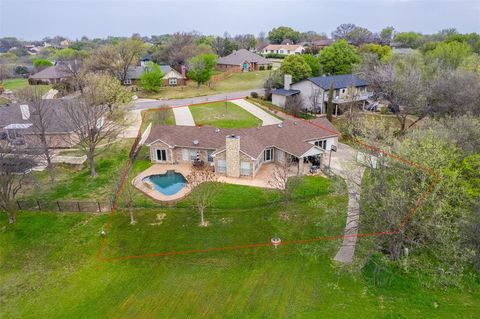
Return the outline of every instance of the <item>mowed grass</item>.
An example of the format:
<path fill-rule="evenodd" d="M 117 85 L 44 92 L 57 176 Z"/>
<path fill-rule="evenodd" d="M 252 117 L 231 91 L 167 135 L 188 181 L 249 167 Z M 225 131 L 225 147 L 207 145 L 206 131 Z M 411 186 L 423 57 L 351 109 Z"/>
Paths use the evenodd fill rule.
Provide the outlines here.
<path fill-rule="evenodd" d="M 176 125 L 174 114 L 172 108 L 162 108 L 160 109 L 156 109 L 142 112 L 143 117 L 142 130 L 145 130 L 149 124 L 156 125 Z"/>
<path fill-rule="evenodd" d="M 92 179 L 87 161 L 80 168 L 70 165 L 63 164 L 55 165 L 54 169 L 55 183 L 50 183 L 49 176 L 47 171 L 37 172 L 33 172 L 33 182 L 20 194 L 22 199 L 36 199 L 45 201 L 68 200 L 93 200 L 106 201 L 110 200 L 115 186 L 126 164 L 133 140 L 127 139 L 111 144 L 107 149 L 99 148 L 99 152 L 95 162 L 95 167 L 98 175 Z M 66 155 L 81 155 L 82 153 L 78 151 L 71 151 L 72 154 L 67 153 Z"/>
<path fill-rule="evenodd" d="M 452 289 L 445 291 L 424 288 L 414 279 L 400 275 L 395 276 L 388 287 L 378 288 L 362 276 L 362 272 L 335 264 L 332 259 L 341 241 L 319 241 L 303 244 L 247 248 L 103 262 L 96 258 L 102 238 L 99 233 L 109 221 L 110 215 L 42 213 L 19 213 L 17 224 L 8 226 L 5 214 L 0 214 L 0 318 L 96 318 L 100 317 L 133 318 L 411 318 L 475 318 L 480 312 L 478 287 L 470 292 Z M 243 186 L 236 189 L 239 201 L 250 207 L 255 203 L 258 207 L 243 209 L 227 209 L 206 210 L 209 227 L 198 227 L 199 215 L 190 208 L 136 209 L 137 224 L 131 226 L 126 212 L 119 211 L 113 216 L 111 229 L 103 251 L 104 257 L 117 257 L 132 254 L 158 253 L 164 251 L 178 251 L 254 243 L 267 243 L 274 234 L 283 240 L 315 238 L 319 236 L 341 234 L 344 225 L 347 202 L 345 184 L 341 181 L 309 176 L 298 188 L 293 201 L 287 205 L 271 205 L 268 199 L 261 201 L 251 196 L 259 190 Z M 228 198 L 229 189 L 217 196 L 222 199 Z"/>
<path fill-rule="evenodd" d="M 197 96 L 201 96 L 224 93 L 261 88 L 270 71 L 256 71 L 254 72 L 245 72 L 233 73 L 226 78 L 210 84 L 210 86 L 202 85 L 198 88 L 196 83 L 192 81 L 188 81 L 186 86 L 168 87 L 161 88 L 160 92 L 156 93 L 139 92 L 139 97 L 158 99 L 162 98 L 175 99 L 188 98 Z"/>
<path fill-rule="evenodd" d="M 12 79 L 7 79 L 1 82 L 5 89 L 8 89 L 14 91 L 21 89 L 25 87 L 29 86 L 28 79 L 22 78 L 16 78 Z M 51 90 L 51 85 L 37 85 L 34 87 L 38 88 L 41 92 L 46 93 L 50 88 Z"/>
<path fill-rule="evenodd" d="M 189 106 L 196 125 L 205 126 L 211 126 L 221 128 L 245 128 L 261 126 L 262 125 L 262 121 L 237 105 L 231 102 L 215 102 L 213 103 Z"/>

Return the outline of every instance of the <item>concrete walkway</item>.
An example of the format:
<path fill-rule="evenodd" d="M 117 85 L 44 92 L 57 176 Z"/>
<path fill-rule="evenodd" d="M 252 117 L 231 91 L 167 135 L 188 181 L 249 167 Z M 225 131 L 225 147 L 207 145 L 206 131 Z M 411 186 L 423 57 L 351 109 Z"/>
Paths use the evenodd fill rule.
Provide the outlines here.
<path fill-rule="evenodd" d="M 356 163 L 356 157 L 357 151 L 351 147 L 345 144 L 339 143 L 337 152 L 332 152 L 331 167 L 333 173 L 340 176 L 345 179 L 348 191 L 348 209 L 345 229 L 344 230 L 344 235 L 346 236 L 343 241 L 342 245 L 334 258 L 334 260 L 344 263 L 351 263 L 353 260 L 357 239 L 360 211 L 359 207 L 360 199 L 361 182 L 364 171 L 364 167 Z"/>
<path fill-rule="evenodd" d="M 125 138 L 136 138 L 142 122 L 141 111 L 139 110 L 132 110 L 128 112 L 128 117 L 129 125 L 120 133 L 120 137 Z"/>
<path fill-rule="evenodd" d="M 192 115 L 188 106 L 183 106 L 185 107 L 177 107 L 172 109 L 175 117 L 176 125 L 191 126 L 195 126 L 195 123 Z"/>
<path fill-rule="evenodd" d="M 267 125 L 278 124 L 282 122 L 281 120 L 273 116 L 257 106 L 243 99 L 242 99 L 231 101 L 256 117 L 262 120 L 262 124 L 263 126 Z"/>

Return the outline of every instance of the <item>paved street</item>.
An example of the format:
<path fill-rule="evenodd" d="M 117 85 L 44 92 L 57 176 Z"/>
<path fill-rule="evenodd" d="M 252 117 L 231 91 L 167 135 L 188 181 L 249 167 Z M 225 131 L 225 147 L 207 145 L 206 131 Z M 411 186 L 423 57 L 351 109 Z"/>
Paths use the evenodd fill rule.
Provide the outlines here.
<path fill-rule="evenodd" d="M 134 103 L 136 109 L 140 110 L 156 108 L 168 106 L 184 106 L 201 103 L 228 100 L 242 98 L 250 95 L 251 92 L 256 92 L 260 95 L 264 95 L 264 89 L 253 89 L 251 90 L 244 91 L 225 93 L 205 96 L 195 97 L 183 99 L 159 100 L 139 99 Z"/>
<path fill-rule="evenodd" d="M 241 100 L 235 100 L 232 102 L 238 105 L 242 108 L 256 117 L 262 120 L 262 124 L 263 126 L 267 125 L 278 124 L 282 122 L 281 120 L 264 111 L 264 110 L 253 104 L 243 99 L 239 99 Z"/>

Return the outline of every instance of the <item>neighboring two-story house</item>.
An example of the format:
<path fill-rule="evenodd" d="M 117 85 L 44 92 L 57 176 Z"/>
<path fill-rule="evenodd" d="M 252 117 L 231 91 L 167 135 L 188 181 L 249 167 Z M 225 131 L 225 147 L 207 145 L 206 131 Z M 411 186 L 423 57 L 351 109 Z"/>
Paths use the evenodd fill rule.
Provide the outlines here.
<path fill-rule="evenodd" d="M 354 75 L 344 75 L 324 76 L 308 78 L 297 83 L 291 84 L 291 77 L 286 74 L 283 89 L 277 89 L 272 91 L 272 103 L 281 107 L 285 107 L 286 100 L 295 96 L 299 96 L 302 101 L 303 108 L 316 113 L 325 113 L 330 88 L 333 84 L 334 95 L 333 93 L 334 114 L 338 114 L 338 107 L 343 104 L 355 102 L 356 103 L 361 103 L 364 107 L 372 93 L 368 91 L 368 86 L 366 81 Z"/>
<path fill-rule="evenodd" d="M 301 45 L 295 44 L 270 44 L 263 48 L 262 53 L 263 54 L 280 54 L 287 55 L 298 54 L 302 54 L 305 48 Z"/>

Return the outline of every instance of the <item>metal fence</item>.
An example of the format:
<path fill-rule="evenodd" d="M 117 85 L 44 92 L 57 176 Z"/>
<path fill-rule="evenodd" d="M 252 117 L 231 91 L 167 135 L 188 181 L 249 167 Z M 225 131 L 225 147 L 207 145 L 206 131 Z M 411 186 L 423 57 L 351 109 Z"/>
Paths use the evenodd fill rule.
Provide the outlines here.
<path fill-rule="evenodd" d="M 112 207 L 111 203 L 107 202 L 93 201 L 51 201 L 37 200 L 33 199 L 31 200 L 17 200 L 16 203 L 19 210 L 28 211 L 47 211 L 70 212 L 78 212 L 101 213 L 107 213 L 111 211 Z"/>

